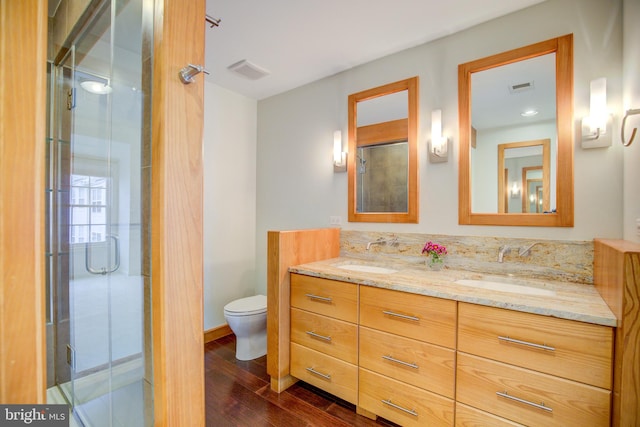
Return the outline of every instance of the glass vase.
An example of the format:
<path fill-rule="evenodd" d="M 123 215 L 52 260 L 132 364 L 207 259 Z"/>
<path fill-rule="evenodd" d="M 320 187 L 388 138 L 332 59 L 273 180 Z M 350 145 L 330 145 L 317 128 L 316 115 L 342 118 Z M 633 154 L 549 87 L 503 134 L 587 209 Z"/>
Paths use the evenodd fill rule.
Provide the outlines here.
<path fill-rule="evenodd" d="M 444 267 L 444 258 L 440 257 L 429 256 L 426 261 L 426 264 L 429 269 L 433 271 L 439 271 L 443 269 Z"/>

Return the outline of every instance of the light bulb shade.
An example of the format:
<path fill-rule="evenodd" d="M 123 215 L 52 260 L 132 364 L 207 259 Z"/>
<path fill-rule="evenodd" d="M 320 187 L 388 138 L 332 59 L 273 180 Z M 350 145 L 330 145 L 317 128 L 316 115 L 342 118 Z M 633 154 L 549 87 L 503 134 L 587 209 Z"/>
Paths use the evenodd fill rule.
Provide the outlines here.
<path fill-rule="evenodd" d="M 610 128 L 611 124 L 611 116 L 608 111 L 607 107 L 606 84 L 606 78 L 600 78 L 590 81 L 590 109 L 589 116 L 582 118 L 582 148 L 597 148 L 610 146 L 612 141 Z"/>
<path fill-rule="evenodd" d="M 439 109 L 432 111 L 431 132 L 431 138 L 429 142 L 429 159 L 432 163 L 445 162 L 448 160 L 448 138 L 442 136 L 442 111 Z"/>
<path fill-rule="evenodd" d="M 601 133 L 605 133 L 606 128 L 607 114 L 606 80 L 606 78 L 599 78 L 591 81 L 590 86 L 590 126 L 594 129 L 600 129 Z"/>
<path fill-rule="evenodd" d="M 333 152 L 333 158 L 334 172 L 346 172 L 347 168 L 347 153 L 342 150 L 342 138 L 340 130 L 334 131 Z"/>
<path fill-rule="evenodd" d="M 431 132 L 432 142 L 433 140 L 435 145 L 441 142 L 442 132 L 442 112 L 439 108 L 438 110 L 432 110 L 432 115 Z"/>
<path fill-rule="evenodd" d="M 512 198 L 517 198 L 520 196 L 521 190 L 517 182 L 518 181 L 514 181 L 511 188 L 510 193 L 510 194 Z"/>
<path fill-rule="evenodd" d="M 342 143 L 341 132 L 342 131 L 338 130 L 334 132 L 334 138 L 333 153 L 334 163 L 340 163 L 340 162 L 342 158 Z"/>

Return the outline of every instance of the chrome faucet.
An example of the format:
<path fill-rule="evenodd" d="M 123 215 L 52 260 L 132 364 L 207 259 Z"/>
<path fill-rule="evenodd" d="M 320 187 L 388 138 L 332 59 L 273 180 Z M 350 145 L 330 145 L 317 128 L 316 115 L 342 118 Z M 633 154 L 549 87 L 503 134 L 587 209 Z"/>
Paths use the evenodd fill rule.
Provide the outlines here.
<path fill-rule="evenodd" d="M 397 237 L 394 237 L 390 239 L 385 239 L 381 237 L 375 241 L 372 241 L 367 243 L 366 250 L 368 251 L 372 245 L 384 245 L 388 243 L 392 245 L 396 244 L 398 239 Z"/>
<path fill-rule="evenodd" d="M 526 256 L 530 254 L 530 252 L 531 248 L 537 244 L 541 243 L 539 242 L 535 242 L 523 248 L 520 248 L 519 251 L 519 256 Z"/>
<path fill-rule="evenodd" d="M 504 255 L 508 254 L 511 252 L 511 248 L 507 245 L 506 245 L 499 247 L 498 259 L 496 260 L 500 263 L 504 262 L 503 261 Z"/>

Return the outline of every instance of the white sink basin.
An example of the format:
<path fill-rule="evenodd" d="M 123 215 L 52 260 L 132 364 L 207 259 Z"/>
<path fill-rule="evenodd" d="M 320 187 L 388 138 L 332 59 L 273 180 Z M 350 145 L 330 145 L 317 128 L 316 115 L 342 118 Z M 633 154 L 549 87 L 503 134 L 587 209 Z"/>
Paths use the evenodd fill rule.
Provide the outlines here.
<path fill-rule="evenodd" d="M 465 279 L 461 279 L 453 282 L 460 285 L 479 288 L 496 291 L 530 295 L 547 296 L 555 296 L 555 291 L 530 286 L 513 284 L 487 280 Z"/>
<path fill-rule="evenodd" d="M 380 274 L 389 274 L 396 273 L 398 270 L 382 267 L 369 265 L 357 264 L 347 264 L 341 265 L 336 267 L 344 270 L 362 272 Z"/>

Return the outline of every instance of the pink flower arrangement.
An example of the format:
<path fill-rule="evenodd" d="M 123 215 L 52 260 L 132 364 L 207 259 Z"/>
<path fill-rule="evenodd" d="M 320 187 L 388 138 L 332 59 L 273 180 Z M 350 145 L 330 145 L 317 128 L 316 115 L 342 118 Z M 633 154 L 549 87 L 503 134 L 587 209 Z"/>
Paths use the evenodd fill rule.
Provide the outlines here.
<path fill-rule="evenodd" d="M 435 243 L 428 241 L 424 246 L 422 250 L 422 254 L 426 254 L 429 256 L 431 256 L 434 262 L 443 262 L 442 257 L 447 254 L 447 250 L 445 246 Z"/>

